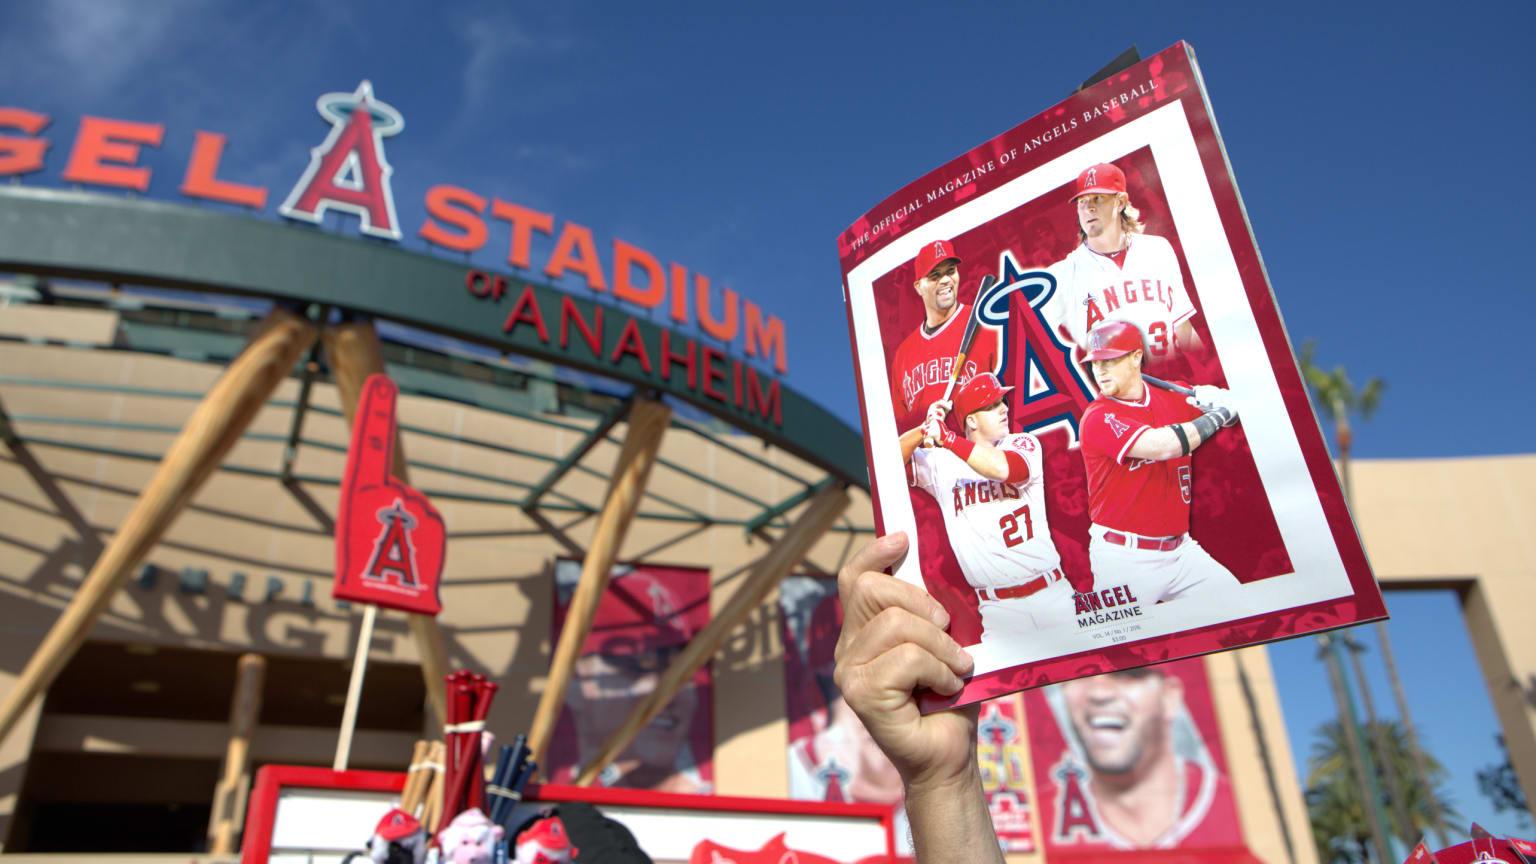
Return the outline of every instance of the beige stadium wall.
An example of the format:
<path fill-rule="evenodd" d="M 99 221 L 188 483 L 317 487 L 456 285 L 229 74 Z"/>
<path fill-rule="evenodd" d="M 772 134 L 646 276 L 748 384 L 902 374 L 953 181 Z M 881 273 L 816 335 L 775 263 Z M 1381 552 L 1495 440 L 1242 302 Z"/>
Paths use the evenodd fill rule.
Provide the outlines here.
<path fill-rule="evenodd" d="M 95 640 L 346 661 L 355 641 L 358 613 L 339 610 L 329 596 L 332 543 L 305 505 L 272 479 L 217 472 L 147 559 L 170 572 L 188 566 L 209 568 L 212 585 L 201 596 L 180 593 L 173 578 L 121 591 L 90 636 Z M 552 565 L 571 551 L 516 508 L 439 499 L 451 535 L 441 617 L 451 665 L 486 673 L 501 685 L 488 727 L 504 739 L 529 726 L 551 656 Z M 43 484 L 14 454 L 0 450 L 0 684 L 13 679 L 78 585 L 101 543 L 121 521 L 155 464 L 37 445 L 24 448 L 46 474 Z M 1267 862 L 1314 862 L 1316 858 L 1266 652 L 1256 647 L 1206 659 L 1247 843 Z M 717 791 L 723 794 L 780 797 L 787 793 L 782 652 L 776 598 L 770 596 L 714 657 Z M 224 754 L 224 724 L 147 722 L 130 718 L 56 717 L 39 727 L 36 708 L 0 746 L 0 838 L 5 838 L 33 747 L 217 758 Z M 160 356 L 0 342 L 0 373 L 10 377 L 107 382 L 132 386 L 205 391 L 221 371 L 216 365 Z M 720 610 L 768 544 L 733 527 L 637 520 L 619 557 L 710 568 L 714 582 L 712 606 Z M 145 396 L 88 394 L 60 388 L 0 385 L 0 402 L 11 415 L 42 414 L 179 426 L 194 409 L 195 401 Z M 581 435 L 474 407 L 409 395 L 400 399 L 401 424 L 562 455 Z M 802 485 L 693 435 L 672 430 L 663 443 L 662 456 L 771 503 L 802 490 Z M 534 482 L 549 464 L 473 446 L 405 433 L 407 458 Z M 753 505 L 659 466 L 649 488 L 720 518 L 751 518 Z M 262 729 L 254 743 L 256 758 L 328 764 L 335 736 L 310 729 Z M 845 520 L 860 533 L 829 533 L 812 550 L 806 566 L 832 573 L 873 533 L 869 498 L 855 489 Z M 136 431 L 18 425 L 19 432 L 136 451 L 164 452 L 171 435 Z M 376 732 L 360 736 L 353 762 L 405 766 L 413 734 Z M 402 616 L 382 614 L 370 657 L 375 661 L 413 662 L 416 651 Z M 507 497 L 506 488 L 413 465 L 415 487 Z M 273 573 L 284 589 L 274 602 L 231 602 L 220 590 L 235 569 L 257 576 L 248 597 Z M 66 324 L 29 308 L 26 332 L 48 334 L 49 326 L 110 339 L 111 321 L 74 317 Z M 236 445 L 225 464 L 276 469 L 283 445 L 245 440 Z M 344 455 L 307 446 L 299 452 L 296 475 L 339 477 Z M 341 418 L 311 412 L 305 420 L 305 437 L 345 445 L 348 433 Z M 736 444 L 810 481 L 822 473 L 750 437 Z M 578 548 L 587 542 L 596 519 L 551 512 L 550 518 Z M 573 473 L 558 488 L 594 505 L 603 499 L 603 480 Z M 286 436 L 292 409 L 267 406 L 250 430 Z M 335 487 L 301 483 L 299 491 L 325 512 L 335 512 Z M 618 448 L 605 442 L 582 463 L 600 469 L 614 463 Z M 316 384 L 311 404 L 338 409 L 334 387 Z M 295 399 L 299 383 L 288 379 L 273 398 Z M 292 602 L 312 582 L 313 608 Z M 1016 862 L 1044 861 L 1040 853 L 1010 856 Z M 17 320 L 0 308 L 0 333 Z"/>
<path fill-rule="evenodd" d="M 1529 803 L 1536 800 L 1536 635 L 1529 616 L 1536 607 L 1536 455 L 1414 460 L 1373 460 L 1353 463 L 1354 515 L 1374 571 L 1384 586 L 1394 588 L 1455 588 L 1461 596 L 1464 619 L 1506 741 L 1509 754 Z M 1410 686 L 1433 689 L 1434 681 L 1415 680 L 1408 670 Z M 1439 633 L 1424 633 L 1422 638 L 1437 639 Z"/>

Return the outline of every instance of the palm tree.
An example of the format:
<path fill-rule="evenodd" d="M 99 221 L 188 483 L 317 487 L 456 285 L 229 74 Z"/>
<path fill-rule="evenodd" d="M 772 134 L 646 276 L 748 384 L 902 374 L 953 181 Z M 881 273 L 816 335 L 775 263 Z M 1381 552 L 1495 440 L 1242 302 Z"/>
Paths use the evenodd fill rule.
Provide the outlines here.
<path fill-rule="evenodd" d="M 1328 372 L 1314 362 L 1315 339 L 1304 344 L 1298 363 L 1319 411 L 1335 424 L 1335 440 L 1339 452 L 1340 470 L 1346 505 L 1352 507 L 1352 479 L 1350 465 L 1353 437 L 1350 415 L 1357 412 L 1363 421 L 1375 414 L 1387 385 L 1381 378 L 1371 377 L 1358 392 L 1343 366 L 1336 366 Z M 1414 776 L 1420 788 L 1426 790 L 1429 813 L 1441 846 L 1447 845 L 1445 822 L 1439 815 L 1434 795 L 1429 789 L 1425 767 L 1419 757 L 1421 750 L 1398 671 L 1385 622 L 1376 622 L 1376 631 L 1384 663 L 1394 694 L 1394 700 L 1408 737 Z M 1389 782 L 1389 788 L 1397 789 L 1396 777 Z M 1360 675 L 1362 687 L 1366 686 L 1364 677 Z M 1368 706 L 1370 702 L 1368 692 L 1365 696 Z"/>
<path fill-rule="evenodd" d="M 1366 812 L 1362 808 L 1358 785 L 1351 776 L 1346 730 L 1337 720 L 1324 723 L 1316 730 L 1308 765 L 1306 800 L 1321 860 L 1333 864 L 1361 864 L 1370 860 L 1371 840 Z M 1410 788 L 1406 793 L 1403 810 L 1392 812 L 1390 831 L 1397 836 L 1419 838 L 1434 824 L 1429 812 L 1430 798 L 1420 788 Z M 1372 735 L 1386 741 L 1389 754 L 1386 761 L 1404 772 L 1411 765 L 1410 745 L 1402 725 L 1391 720 L 1373 724 Z M 1431 754 L 1421 754 L 1432 783 L 1438 787 L 1449 773 Z M 1458 815 L 1442 804 L 1436 803 L 1439 818 L 1460 819 Z M 1446 801 L 1443 792 L 1436 796 L 1439 802 Z"/>
<path fill-rule="evenodd" d="M 1349 838 L 1348 848 L 1358 847 L 1362 862 L 1369 862 L 1374 851 L 1377 864 L 1390 864 L 1395 858 L 1390 847 L 1387 821 L 1381 809 L 1375 765 L 1359 740 L 1362 733 L 1342 661 L 1341 641 L 1329 632 L 1317 636 L 1320 647 L 1319 655 L 1327 669 L 1336 705 L 1337 715 L 1336 727 L 1344 747 L 1333 749 L 1347 758 L 1348 772 L 1355 783 L 1354 801 L 1369 802 L 1370 806 L 1363 808 L 1359 834 L 1339 833 L 1341 826 L 1331 823 L 1340 818 L 1339 813 L 1313 812 L 1309 802 L 1309 815 L 1313 824 L 1315 838 L 1328 838 L 1336 844 L 1342 838 Z M 1319 806 L 1345 807 L 1341 800 L 1321 802 Z"/>
<path fill-rule="evenodd" d="M 1387 385 L 1382 379 L 1373 377 L 1358 391 L 1343 366 L 1335 366 L 1332 371 L 1325 371 L 1314 363 L 1315 340 L 1310 340 L 1304 345 L 1298 361 L 1303 376 L 1314 397 L 1318 410 L 1335 425 L 1335 439 L 1339 452 L 1346 504 L 1352 501 L 1350 462 L 1353 437 L 1350 415 L 1357 413 L 1363 421 L 1374 415 Z"/>
<path fill-rule="evenodd" d="M 1362 700 L 1367 720 L 1367 727 L 1371 733 L 1377 769 L 1385 780 L 1388 799 L 1395 808 L 1396 824 L 1400 826 L 1407 824 L 1406 798 L 1399 779 L 1400 775 L 1393 763 L 1388 743 L 1385 739 L 1385 726 L 1378 722 L 1367 678 L 1359 655 L 1366 650 L 1366 645 L 1346 635 L 1341 638 L 1349 656 L 1354 674 L 1360 685 Z M 1410 848 L 1419 837 L 1408 837 L 1398 833 L 1398 837 Z"/>

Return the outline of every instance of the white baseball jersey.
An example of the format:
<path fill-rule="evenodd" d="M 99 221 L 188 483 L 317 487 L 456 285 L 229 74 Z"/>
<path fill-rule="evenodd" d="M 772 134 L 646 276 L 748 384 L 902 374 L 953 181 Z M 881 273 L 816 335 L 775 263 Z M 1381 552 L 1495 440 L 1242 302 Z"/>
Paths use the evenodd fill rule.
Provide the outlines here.
<path fill-rule="evenodd" d="M 1039 574 L 1060 567 L 1060 558 L 1049 532 L 1045 505 L 1042 449 L 1037 437 L 1026 432 L 1007 435 L 996 447 L 1022 455 L 1030 473 L 1023 483 L 1008 483 L 985 478 L 946 448 L 920 448 L 913 453 L 912 483 L 933 495 L 942 511 L 949 543 L 970 586 L 978 588 L 1003 588 L 1016 586 Z"/>
<path fill-rule="evenodd" d="M 1139 327 L 1147 343 L 1148 362 L 1174 354 L 1176 327 L 1196 315 L 1195 307 L 1183 285 L 1179 263 L 1170 243 L 1160 236 L 1133 233 L 1120 265 L 1110 256 L 1092 251 L 1085 242 L 1047 269 L 1057 280 L 1056 292 L 1043 310 L 1053 331 L 1064 327 L 1076 345 L 1085 345 L 1088 331 L 1103 321 L 1123 321 Z"/>
<path fill-rule="evenodd" d="M 1103 538 L 1106 528 L 1096 524 L 1090 527 L 1090 565 L 1095 577 L 1095 587 L 1101 587 L 1118 582 L 1126 585 L 1132 596 L 1149 605 L 1176 600 L 1186 596 L 1231 596 L 1241 585 L 1229 570 L 1213 558 L 1198 542 L 1186 534 L 1182 543 L 1174 550 L 1142 549 L 1120 543 L 1111 543 Z"/>

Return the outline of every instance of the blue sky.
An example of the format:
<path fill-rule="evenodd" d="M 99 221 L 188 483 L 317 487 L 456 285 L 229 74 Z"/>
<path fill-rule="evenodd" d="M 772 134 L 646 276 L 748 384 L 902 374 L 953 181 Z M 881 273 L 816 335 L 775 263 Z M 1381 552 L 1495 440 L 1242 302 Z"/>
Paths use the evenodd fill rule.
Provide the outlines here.
<path fill-rule="evenodd" d="M 789 383 L 856 426 L 858 422 L 836 256 L 835 235 L 900 185 L 1059 101 L 1089 74 L 1132 43 L 1147 56 L 1183 38 L 1192 44 L 1292 341 L 1318 340 L 1318 360 L 1390 384 L 1378 416 L 1358 429 L 1358 457 L 1419 457 L 1530 452 L 1532 401 L 1502 399 L 1503 370 L 1519 369 L 1530 351 L 1507 333 L 1526 316 L 1529 168 L 1518 159 L 1534 137 L 1528 43 L 1536 17 L 1532 3 L 1274 4 L 846 4 L 348 3 L 56 0 L 0 5 L 0 55 L 6 62 L 4 103 L 53 114 L 48 170 L 27 182 L 56 183 L 81 113 L 166 124 L 166 141 L 142 160 L 156 171 L 149 195 L 174 198 L 196 129 L 228 135 L 222 176 L 270 187 L 269 219 L 327 130 L 313 108 L 320 93 L 352 90 L 363 77 L 406 118 L 406 130 L 387 142 L 406 247 L 421 250 L 422 199 L 429 185 L 450 183 L 591 226 L 602 250 L 617 236 L 734 289 L 787 323 Z M 1407 655 L 1417 633 L 1460 627 L 1453 601 L 1428 595 L 1392 599 L 1404 667 L 1419 679 L 1426 736 L 1444 761 L 1476 767 L 1493 759 L 1493 720 L 1485 701 L 1436 698 L 1445 685 L 1482 687 L 1474 666 L 1447 666 L 1455 652 Z M 1310 640 L 1274 652 L 1295 748 L 1302 754 L 1329 701 Z M 493 268 L 504 260 L 506 235 L 496 231 L 475 262 Z M 1461 811 L 1482 818 L 1489 810 L 1470 790 L 1456 794 Z"/>

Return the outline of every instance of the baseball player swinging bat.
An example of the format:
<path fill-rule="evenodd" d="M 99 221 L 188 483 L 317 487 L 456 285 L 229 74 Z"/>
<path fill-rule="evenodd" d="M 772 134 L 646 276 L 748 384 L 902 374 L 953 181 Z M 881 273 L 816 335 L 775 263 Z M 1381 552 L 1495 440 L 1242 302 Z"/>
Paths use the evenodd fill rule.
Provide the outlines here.
<path fill-rule="evenodd" d="M 1192 396 L 1196 395 L 1193 389 L 1175 384 L 1144 373 L 1143 372 L 1142 377 L 1145 382 L 1153 386 L 1188 396 Z"/>
<path fill-rule="evenodd" d="M 960 344 L 960 349 L 954 360 L 952 374 L 940 401 L 949 402 L 963 372 L 965 358 L 974 340 L 979 323 L 981 305 L 980 301 L 998 280 L 993 274 L 988 274 L 983 277 L 976 294 L 977 302 L 972 304 L 969 317 Z M 925 435 L 922 442 L 923 447 L 933 447 L 936 443 L 933 438 Z"/>
<path fill-rule="evenodd" d="M 1163 380 L 1143 373 L 1142 378 L 1149 385 L 1187 396 L 1190 403 L 1204 410 L 1215 408 L 1222 416 L 1222 425 L 1230 425 L 1236 420 L 1237 410 L 1234 403 L 1230 401 L 1230 394 L 1218 388 L 1200 388 L 1194 389 Z M 1212 390 L 1221 395 L 1217 398 L 1212 397 Z"/>

